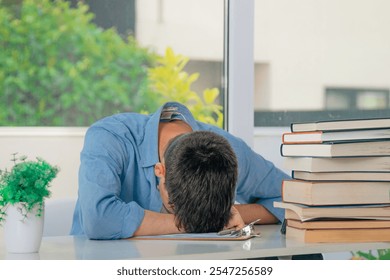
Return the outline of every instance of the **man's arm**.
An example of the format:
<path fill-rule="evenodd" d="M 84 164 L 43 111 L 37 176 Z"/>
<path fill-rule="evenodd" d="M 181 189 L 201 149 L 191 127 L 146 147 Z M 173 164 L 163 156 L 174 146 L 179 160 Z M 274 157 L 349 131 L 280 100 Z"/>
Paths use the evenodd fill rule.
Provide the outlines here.
<path fill-rule="evenodd" d="M 261 219 L 260 220 L 257 224 L 274 224 L 279 222 L 280 221 L 263 206 L 259 204 L 236 204 L 235 207 L 239 212 L 242 218 L 245 223 L 246 224 L 250 223 L 257 219 Z"/>
<path fill-rule="evenodd" d="M 184 230 L 182 231 L 178 229 L 175 223 L 174 216 L 173 214 L 169 214 L 161 213 L 145 210 L 145 214 L 143 220 L 141 224 L 135 232 L 134 235 L 135 236 L 156 235 L 165 234 L 184 233 Z M 238 229 L 243 227 L 245 225 L 240 214 L 237 210 L 236 204 L 232 209 L 232 217 L 228 224 L 225 228 L 234 228 Z M 248 211 L 252 211 L 251 209 L 247 209 Z M 252 222 L 253 220 L 249 221 Z"/>
<path fill-rule="evenodd" d="M 175 217 L 173 214 L 169 214 L 154 212 L 149 210 L 145 210 L 144 215 L 142 222 L 138 228 L 134 233 L 134 236 L 156 235 L 165 234 L 184 233 L 178 229 L 175 223 Z"/>

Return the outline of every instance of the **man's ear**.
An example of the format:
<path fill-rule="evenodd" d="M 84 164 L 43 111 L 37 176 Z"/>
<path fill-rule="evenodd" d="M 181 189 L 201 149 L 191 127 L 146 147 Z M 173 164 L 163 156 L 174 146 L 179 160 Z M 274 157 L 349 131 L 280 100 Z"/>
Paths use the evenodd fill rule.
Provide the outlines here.
<path fill-rule="evenodd" d="M 161 179 L 161 178 L 165 177 L 165 165 L 159 162 L 159 163 L 156 164 L 154 168 L 155 175 Z"/>

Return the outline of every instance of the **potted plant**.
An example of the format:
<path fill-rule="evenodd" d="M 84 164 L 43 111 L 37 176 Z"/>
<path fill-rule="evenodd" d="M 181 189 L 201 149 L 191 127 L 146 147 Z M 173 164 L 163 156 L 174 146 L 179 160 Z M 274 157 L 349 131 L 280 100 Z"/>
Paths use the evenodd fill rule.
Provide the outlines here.
<path fill-rule="evenodd" d="M 55 178 L 60 168 L 51 165 L 43 159 L 39 158 L 35 161 L 27 160 L 27 156 L 16 157 L 17 154 L 13 154 L 13 160 L 14 164 L 10 170 L 0 170 L 0 223 L 4 224 L 4 229 L 5 245 L 9 253 L 33 253 L 38 252 L 43 234 L 44 200 L 51 193 L 49 189 L 51 181 Z"/>
<path fill-rule="evenodd" d="M 352 259 L 357 260 L 390 260 L 390 249 L 379 249 L 375 250 L 369 250 L 368 252 L 360 251 L 356 252 L 352 252 Z"/>

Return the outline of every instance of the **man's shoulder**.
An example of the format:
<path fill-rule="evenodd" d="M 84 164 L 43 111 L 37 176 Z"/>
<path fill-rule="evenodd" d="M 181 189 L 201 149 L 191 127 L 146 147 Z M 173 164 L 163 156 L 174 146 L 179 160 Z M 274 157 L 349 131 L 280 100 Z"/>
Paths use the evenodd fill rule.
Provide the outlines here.
<path fill-rule="evenodd" d="M 116 137 L 137 138 L 143 137 L 146 125 L 151 116 L 136 113 L 118 113 L 101 119 L 92 124 L 87 131 L 87 135 L 92 136 L 101 137 L 105 135 L 115 135 Z"/>
<path fill-rule="evenodd" d="M 236 146 L 240 146 L 244 145 L 245 147 L 245 143 L 241 138 L 234 135 L 228 131 L 216 126 L 206 124 L 202 124 L 201 126 L 200 124 L 200 128 L 205 130 L 209 130 L 218 134 L 226 138 L 230 143 L 231 144 Z"/>
<path fill-rule="evenodd" d="M 107 128 L 110 130 L 114 129 L 118 127 L 125 126 L 130 128 L 133 127 L 141 126 L 145 126 L 150 117 L 149 115 L 140 114 L 140 113 L 125 112 L 123 113 L 119 113 L 105 117 L 97 121 L 90 126 L 93 127 L 102 127 Z"/>

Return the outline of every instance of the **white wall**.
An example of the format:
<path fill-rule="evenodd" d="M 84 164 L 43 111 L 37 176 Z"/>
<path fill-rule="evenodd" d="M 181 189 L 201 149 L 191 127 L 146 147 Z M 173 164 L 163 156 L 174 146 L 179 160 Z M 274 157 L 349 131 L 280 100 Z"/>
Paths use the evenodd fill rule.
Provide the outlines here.
<path fill-rule="evenodd" d="M 290 170 L 285 170 L 283 167 L 283 159 L 280 153 L 280 148 L 282 136 L 282 133 L 291 131 L 289 127 L 255 127 L 254 132 L 254 145 L 253 149 L 259 154 L 268 160 L 272 161 L 275 165 L 284 171 L 290 174 Z"/>
<path fill-rule="evenodd" d="M 72 198 L 77 196 L 77 176 L 79 165 L 79 157 L 82 146 L 86 128 L 64 127 L 0 127 L 0 168 L 2 169 L 11 167 L 13 163 L 10 161 L 12 154 L 17 152 L 20 155 L 26 155 L 31 160 L 35 160 L 36 157 L 41 157 L 53 165 L 56 165 L 61 169 L 57 176 L 52 182 L 51 190 L 53 199 L 60 198 Z"/>

